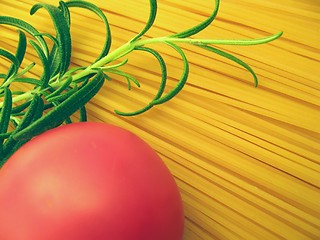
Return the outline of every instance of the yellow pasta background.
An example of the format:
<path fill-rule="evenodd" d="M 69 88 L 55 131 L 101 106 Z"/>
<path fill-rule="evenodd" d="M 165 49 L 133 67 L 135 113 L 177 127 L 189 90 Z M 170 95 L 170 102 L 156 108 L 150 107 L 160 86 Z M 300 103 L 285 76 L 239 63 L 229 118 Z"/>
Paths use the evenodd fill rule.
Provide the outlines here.
<path fill-rule="evenodd" d="M 261 38 L 284 30 L 282 38 L 271 43 L 249 47 L 223 46 L 218 47 L 239 57 L 251 66 L 259 77 L 259 87 L 254 89 L 252 75 L 229 60 L 197 48 L 186 45 L 182 45 L 191 64 L 188 83 L 176 98 L 145 113 L 134 117 L 122 117 L 115 114 L 113 110 L 134 111 L 148 103 L 156 92 L 160 81 L 159 64 L 147 54 L 139 53 L 130 54 L 126 70 L 140 80 L 141 86 L 128 92 L 125 79 L 118 77 L 107 83 L 88 105 L 89 120 L 109 123 L 124 127 L 140 136 L 154 148 L 165 162 L 174 176 L 181 192 L 185 208 L 185 240 L 237 239 L 254 240 L 287 239 L 291 240 L 320 239 L 320 63 L 320 2 L 313 0 L 306 1 L 284 0 L 257 1 L 251 0 L 222 0 L 218 16 L 211 26 L 196 36 L 200 38 L 229 39 Z M 158 0 L 158 17 L 152 29 L 147 33 L 147 37 L 164 36 L 184 30 L 204 20 L 214 6 L 214 0 Z M 112 50 L 127 42 L 143 28 L 149 13 L 148 0 L 89 0 L 103 9 L 109 20 L 113 37 Z M 104 27 L 96 16 L 84 10 L 72 9 L 73 66 L 88 65 L 98 55 L 103 43 Z M 51 21 L 45 11 L 40 11 L 34 16 L 29 16 L 28 11 L 36 1 L 0 0 L 0 14 L 14 16 L 27 20 L 42 31 L 54 32 Z M 183 67 L 178 55 L 165 46 L 153 46 L 162 53 L 168 65 L 169 77 L 167 91 L 177 83 Z M 0 47 L 13 51 L 17 43 L 17 32 L 12 28 L 1 26 Z M 34 61 L 38 62 L 36 55 L 30 51 L 23 66 Z M 32 70 L 34 75 L 41 75 L 41 65 Z M 9 65 L 1 59 L 0 73 Z M 44 1 L 58 5 L 57 0 Z"/>

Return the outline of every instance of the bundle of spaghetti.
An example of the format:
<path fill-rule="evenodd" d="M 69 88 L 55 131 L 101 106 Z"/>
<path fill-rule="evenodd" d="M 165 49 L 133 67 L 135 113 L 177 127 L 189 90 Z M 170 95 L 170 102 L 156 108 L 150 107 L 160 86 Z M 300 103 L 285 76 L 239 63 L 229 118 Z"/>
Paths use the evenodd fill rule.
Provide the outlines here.
<path fill-rule="evenodd" d="M 251 75 L 239 66 L 226 59 L 192 46 L 182 45 L 190 64 L 190 73 L 188 82 L 180 94 L 165 104 L 156 106 L 144 114 L 132 117 L 125 117 L 114 114 L 114 109 L 130 112 L 141 108 L 150 102 L 159 87 L 160 69 L 156 60 L 144 53 L 129 54 L 129 63 L 123 67 L 140 81 L 141 87 L 128 91 L 125 80 L 117 76 L 113 76 L 87 106 L 89 121 L 98 121 L 110 123 L 126 128 L 140 136 L 155 149 L 173 174 L 180 189 L 185 208 L 185 240 L 233 239 L 282 239 L 299 240 L 320 238 L 320 91 L 320 49 L 319 40 L 320 18 L 320 6 L 311 1 L 299 2 L 291 0 L 281 1 L 228 0 L 222 2 L 218 16 L 211 26 L 196 36 L 200 38 L 235 39 L 259 38 L 284 30 L 284 36 L 276 41 L 263 45 L 251 47 L 216 46 L 237 56 L 250 65 L 259 77 L 259 86 L 254 88 Z M 214 1 L 178 0 L 167 0 L 158 2 L 158 16 L 152 29 L 147 34 L 147 38 L 172 34 L 195 25 L 205 19 L 214 5 Z M 149 13 L 148 0 L 101 1 L 89 0 L 103 9 L 111 25 L 113 50 L 130 40 L 144 25 Z M 104 30 L 98 18 L 84 10 L 72 9 L 73 66 L 88 65 L 94 60 L 103 44 Z M 1 0 L 0 5 L 0 14 L 15 16 L 29 21 L 41 31 L 54 31 L 45 11 L 39 11 L 36 16 L 29 17 L 28 10 L 36 1 L 17 1 Z M 178 55 L 163 45 L 153 46 L 163 55 L 168 67 L 168 92 L 177 82 L 182 72 L 182 63 Z M 17 39 L 15 29 L 1 26 L 0 47 L 14 51 Z M 26 57 L 24 65 L 38 60 L 32 49 Z M 31 74 L 41 76 L 41 64 Z M 9 65 L 0 60 L 0 73 Z M 24 91 L 28 86 L 20 84 L 19 88 Z M 57 5 L 57 0 L 46 1 Z"/>

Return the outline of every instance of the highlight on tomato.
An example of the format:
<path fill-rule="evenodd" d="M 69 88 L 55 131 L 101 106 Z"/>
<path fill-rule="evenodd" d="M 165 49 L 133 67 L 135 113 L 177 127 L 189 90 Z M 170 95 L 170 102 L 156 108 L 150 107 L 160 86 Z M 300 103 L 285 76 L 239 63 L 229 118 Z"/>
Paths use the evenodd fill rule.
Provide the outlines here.
<path fill-rule="evenodd" d="M 83 122 L 61 126 L 50 130 L 34 138 L 23 146 L 8 160 L 0 171 L 0 240 L 156 240 L 182 240 L 184 223 L 183 207 L 178 188 L 173 177 L 164 163 L 152 148 L 141 139 L 132 133 L 122 128 L 102 123 Z"/>

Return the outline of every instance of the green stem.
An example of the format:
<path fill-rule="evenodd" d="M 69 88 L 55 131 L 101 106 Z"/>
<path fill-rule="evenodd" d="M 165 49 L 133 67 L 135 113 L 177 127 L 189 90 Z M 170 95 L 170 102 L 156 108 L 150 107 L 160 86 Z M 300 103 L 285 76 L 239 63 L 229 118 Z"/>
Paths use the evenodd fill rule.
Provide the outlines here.
<path fill-rule="evenodd" d="M 74 75 L 73 76 L 73 81 L 75 81 L 92 73 L 93 69 L 102 67 L 109 63 L 114 61 L 126 55 L 134 50 L 135 46 L 129 42 L 125 44 L 111 52 L 107 55 L 96 62 L 89 66 L 84 70 Z"/>
<path fill-rule="evenodd" d="M 225 40 L 203 39 L 177 38 L 173 37 L 162 37 L 140 40 L 133 42 L 129 42 L 125 44 L 111 52 L 107 55 L 78 73 L 76 73 L 72 76 L 73 82 L 97 71 L 94 69 L 100 68 L 111 62 L 112 62 L 128 54 L 133 51 L 136 47 L 140 47 L 149 44 L 170 42 L 171 43 L 184 43 L 196 45 L 206 45 L 210 44 L 223 45 L 255 45 L 270 42 L 278 38 L 282 35 L 282 32 L 277 33 L 277 34 L 263 38 L 257 39 L 233 40 Z M 17 96 L 13 97 L 12 102 L 14 103 L 22 100 L 31 98 L 35 92 L 40 91 L 37 89 L 33 90 Z M 56 81 L 50 85 L 55 88 L 60 87 L 66 80 L 62 81 Z M 0 110 L 2 107 L 4 102 L 0 102 Z"/>
<path fill-rule="evenodd" d="M 109 63 L 114 61 L 126 55 L 134 50 L 135 46 L 128 42 L 107 55 L 85 69 L 80 72 L 77 73 L 72 76 L 73 81 L 75 81 L 88 75 L 97 72 L 93 69 L 102 67 Z M 12 102 L 15 103 L 21 101 L 25 99 L 30 99 L 34 93 L 38 92 L 40 90 L 36 89 L 35 89 L 30 91 L 14 97 L 12 98 Z M 56 88 L 60 87 L 67 80 L 63 80 L 61 81 L 55 81 L 50 84 L 51 87 Z M 0 102 L 0 110 L 2 107 L 4 102 Z M 63 79 L 64 75 L 60 78 Z"/>
<path fill-rule="evenodd" d="M 270 42 L 278 38 L 282 35 L 282 31 L 276 34 L 268 37 L 257 39 L 235 40 L 224 40 L 202 39 L 179 38 L 167 37 L 163 37 L 141 40 L 133 42 L 129 42 L 123 45 L 88 67 L 84 70 L 72 76 L 74 81 L 86 76 L 91 73 L 94 68 L 99 68 L 124 56 L 133 51 L 136 47 L 140 47 L 148 44 L 169 42 L 174 43 L 185 43 L 199 45 L 215 44 L 224 45 L 255 45 Z"/>
<path fill-rule="evenodd" d="M 28 99 L 32 98 L 32 97 L 35 92 L 35 90 L 31 90 L 33 91 L 26 92 L 22 94 L 16 96 L 12 98 L 12 103 L 18 102 L 24 100 L 24 99 Z M 4 102 L 0 102 L 0 110 L 3 106 Z"/>
<path fill-rule="evenodd" d="M 276 33 L 278 34 L 258 39 L 254 39 L 234 40 L 230 40 L 208 39 L 197 39 L 185 38 L 163 37 L 141 40 L 138 41 L 133 43 L 136 47 L 146 45 L 148 44 L 169 42 L 174 43 L 185 43 L 199 45 L 206 45 L 210 44 L 217 45 L 240 45 L 244 46 L 249 45 L 255 45 L 267 43 L 272 41 L 280 37 L 283 33 L 283 32 Z"/>

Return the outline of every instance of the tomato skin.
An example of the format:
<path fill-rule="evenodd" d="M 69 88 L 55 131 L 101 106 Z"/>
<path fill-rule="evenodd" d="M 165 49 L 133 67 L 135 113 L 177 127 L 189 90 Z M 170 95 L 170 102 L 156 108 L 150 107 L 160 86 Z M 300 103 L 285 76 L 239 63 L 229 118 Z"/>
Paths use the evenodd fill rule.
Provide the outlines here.
<path fill-rule="evenodd" d="M 182 203 L 178 189 L 172 176 L 157 154 L 143 141 L 135 135 L 124 129 L 107 124 L 86 122 L 66 125 L 48 131 L 34 138 L 19 149 L 8 161 L 0 171 L 0 240 L 7 240 L 151 240 L 181 240 L 183 233 L 183 210 Z"/>

